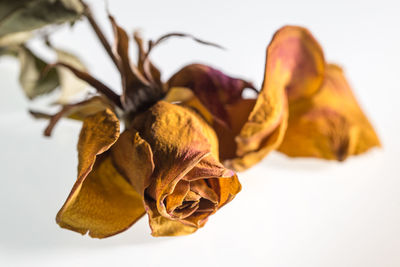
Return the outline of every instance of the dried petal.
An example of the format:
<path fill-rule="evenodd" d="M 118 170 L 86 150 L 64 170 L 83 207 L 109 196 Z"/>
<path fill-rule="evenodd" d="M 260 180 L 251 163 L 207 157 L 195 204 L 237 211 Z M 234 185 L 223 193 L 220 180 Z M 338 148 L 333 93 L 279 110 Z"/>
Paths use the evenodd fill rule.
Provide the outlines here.
<path fill-rule="evenodd" d="M 150 146 L 146 141 L 141 138 L 139 134 L 135 129 L 131 129 L 131 130 L 123 132 L 120 137 L 111 150 L 112 154 L 112 157 L 116 167 L 133 186 L 139 194 L 144 195 L 144 189 L 148 187 L 150 183 L 150 177 L 154 169 L 153 154 Z"/>
<path fill-rule="evenodd" d="M 352 155 L 356 155 L 362 153 L 375 146 L 380 146 L 379 140 L 370 123 L 359 106 L 345 77 L 342 71 L 338 66 L 332 65 L 327 65 L 326 70 L 324 83 L 318 93 L 308 99 L 291 103 L 290 108 L 288 128 L 283 143 L 278 150 L 292 157 L 314 157 L 328 159 L 335 159 L 341 161 Z"/>
<path fill-rule="evenodd" d="M 50 93 L 59 86 L 59 77 L 55 69 L 51 69 L 47 72 L 44 72 L 48 64 L 43 60 L 37 56 L 30 50 L 23 46 L 16 48 L 16 50 L 20 63 L 20 68 L 19 81 L 26 95 L 29 99 L 33 99 L 39 96 Z"/>
<path fill-rule="evenodd" d="M 230 77 L 215 69 L 201 64 L 193 64 L 185 67 L 176 73 L 168 82 L 168 88 L 179 87 L 183 87 L 190 88 L 201 102 L 214 117 L 214 119 L 226 126 L 230 126 L 228 115 L 224 105 L 234 103 L 242 99 L 242 93 L 245 88 L 255 88 L 250 83 L 240 79 Z"/>
<path fill-rule="evenodd" d="M 109 110 L 105 110 L 85 119 L 80 136 L 78 146 L 79 157 L 78 174 L 78 178 L 67 200 L 57 215 L 57 223 L 62 227 L 84 234 L 88 231 L 90 236 L 101 238 L 116 234 L 126 229 L 142 216 L 144 213 L 142 198 L 133 188 L 116 170 L 107 151 L 115 142 L 119 136 L 119 122 L 114 113 Z"/>
<path fill-rule="evenodd" d="M 267 52 L 265 75 L 262 89 L 254 107 L 249 116 L 247 121 L 236 138 L 237 146 L 237 154 L 241 159 L 234 159 L 227 162 L 229 167 L 231 163 L 235 169 L 244 170 L 259 161 L 272 150 L 277 148 L 282 140 L 286 127 L 286 121 L 288 116 L 286 95 L 289 94 L 289 100 L 302 98 L 313 94 L 318 90 L 323 78 L 324 66 L 324 60 L 322 51 L 319 45 L 306 28 L 287 26 L 279 30 L 274 36 L 268 47 Z"/>
<path fill-rule="evenodd" d="M 151 235 L 156 236 L 177 236 L 186 235 L 194 233 L 197 229 L 197 227 L 192 226 L 184 224 L 178 220 L 172 220 L 161 215 L 157 210 L 156 204 L 153 202 L 149 202 L 146 210 L 148 214 L 150 227 L 152 231 Z"/>

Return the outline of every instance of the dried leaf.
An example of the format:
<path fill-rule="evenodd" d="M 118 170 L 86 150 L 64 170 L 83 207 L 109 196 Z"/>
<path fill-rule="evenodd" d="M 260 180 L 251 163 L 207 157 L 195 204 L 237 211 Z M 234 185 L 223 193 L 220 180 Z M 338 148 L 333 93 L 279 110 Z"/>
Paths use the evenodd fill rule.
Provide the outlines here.
<path fill-rule="evenodd" d="M 28 31 L 34 30 L 50 24 L 58 24 L 66 22 L 72 22 L 79 18 L 84 9 L 83 6 L 79 0 L 17 0 L 19 1 L 0 0 L 0 36 L 12 33 Z"/>
<path fill-rule="evenodd" d="M 22 88 L 29 99 L 33 99 L 39 96 L 50 93 L 59 86 L 59 77 L 55 69 L 51 69 L 46 72 L 44 71 L 47 67 L 48 64 L 37 56 L 33 54 L 34 53 L 27 48 L 22 46 L 17 48 L 17 52 L 20 63 L 20 71 L 19 80 Z"/>
<path fill-rule="evenodd" d="M 123 106 L 126 110 L 135 110 L 138 103 L 135 102 L 137 97 L 136 92 L 137 90 L 149 85 L 144 77 L 140 80 L 138 77 L 142 76 L 138 71 L 135 74 L 133 71 L 129 55 L 129 39 L 128 35 L 124 29 L 118 25 L 113 17 L 110 14 L 109 17 L 110 21 L 113 27 L 114 35 L 115 42 L 114 53 L 118 61 L 119 68 L 121 75 L 123 89 L 123 93 L 121 97 L 121 101 Z"/>
<path fill-rule="evenodd" d="M 140 218 L 145 212 L 142 202 L 142 198 L 133 188 L 116 170 L 107 151 L 119 137 L 119 122 L 114 113 L 109 110 L 105 110 L 85 119 L 80 136 L 78 146 L 79 157 L 78 174 L 78 178 L 67 200 L 57 215 L 57 223 L 62 227 L 84 234 L 88 231 L 90 236 L 95 237 L 102 238 L 113 235 L 125 230 Z"/>
<path fill-rule="evenodd" d="M 32 32 L 28 31 L 24 32 L 21 32 L 8 34 L 0 37 L 0 49 L 3 48 L 13 46 L 17 46 L 22 44 L 32 37 Z"/>
<path fill-rule="evenodd" d="M 134 35 L 134 39 L 137 45 L 138 49 L 138 56 L 137 65 L 139 72 L 144 74 L 143 75 L 147 78 L 146 79 L 153 83 L 157 86 L 161 88 L 163 85 L 161 79 L 161 74 L 158 68 L 150 61 L 148 52 L 144 46 L 144 42 L 139 33 L 140 32 L 135 32 Z"/>
<path fill-rule="evenodd" d="M 152 79 L 148 80 L 138 67 L 132 64 L 129 57 L 129 38 L 125 30 L 117 24 L 114 18 L 110 15 L 108 16 L 113 27 L 115 43 L 114 52 L 116 58 L 118 62 L 118 67 L 120 71 L 121 75 L 123 89 L 123 93 L 121 97 L 121 102 L 123 107 L 129 116 L 133 114 L 144 110 L 161 98 L 164 94 L 163 88 L 159 86 L 159 82 L 154 84 Z M 145 73 L 151 74 L 151 70 Z"/>

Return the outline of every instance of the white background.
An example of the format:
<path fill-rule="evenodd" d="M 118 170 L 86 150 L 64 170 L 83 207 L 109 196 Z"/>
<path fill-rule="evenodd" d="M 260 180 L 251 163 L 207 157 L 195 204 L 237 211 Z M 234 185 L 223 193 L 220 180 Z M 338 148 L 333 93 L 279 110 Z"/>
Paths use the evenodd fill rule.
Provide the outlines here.
<path fill-rule="evenodd" d="M 291 159 L 274 152 L 257 166 L 240 175 L 243 189 L 236 199 L 213 216 L 204 228 L 190 236 L 171 238 L 151 238 L 146 218 L 142 219 L 129 230 L 114 237 L 102 240 L 92 239 L 58 227 L 54 218 L 67 196 L 75 180 L 77 161 L 76 144 L 80 127 L 78 122 L 63 121 L 58 125 L 51 140 L 41 136 L 45 122 L 32 120 L 26 112 L 28 105 L 17 82 L 18 64 L 12 59 L 0 58 L 0 164 L 1 168 L 0 201 L 0 266 L 226 266 L 335 267 L 342 266 L 379 267 L 400 266 L 400 114 L 399 110 L 400 90 L 400 7 L 395 0 L 365 1 L 260 1 L 209 0 L 197 1 L 121 1 L 109 1 L 110 10 L 127 30 L 142 29 L 144 36 L 153 38 L 171 31 L 183 31 L 220 44 L 229 49 L 225 51 L 199 45 L 187 40 L 172 40 L 155 51 L 153 58 L 163 71 L 164 80 L 186 63 L 202 62 L 219 68 L 232 75 L 244 77 L 261 86 L 264 67 L 265 49 L 274 31 L 286 24 L 296 24 L 309 27 L 323 47 L 327 59 L 344 67 L 360 103 L 376 128 L 384 147 L 343 163 L 304 159 Z M 62 28 L 52 39 L 57 46 L 74 51 L 83 58 L 93 74 L 119 90 L 119 77 L 86 23 L 80 21 L 74 29 Z M 103 1 L 91 1 L 107 33 L 111 33 L 105 14 Z M 32 44 L 40 54 L 44 52 L 37 41 Z"/>

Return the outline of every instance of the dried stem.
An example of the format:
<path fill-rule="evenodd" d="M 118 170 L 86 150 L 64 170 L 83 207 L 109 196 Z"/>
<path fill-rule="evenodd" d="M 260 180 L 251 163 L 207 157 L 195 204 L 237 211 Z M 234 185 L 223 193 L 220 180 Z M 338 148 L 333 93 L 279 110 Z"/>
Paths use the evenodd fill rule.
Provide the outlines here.
<path fill-rule="evenodd" d="M 123 108 L 121 103 L 120 96 L 107 86 L 86 72 L 85 71 L 81 71 L 70 65 L 63 63 L 59 62 L 48 66 L 47 68 L 50 68 L 56 66 L 60 66 L 65 67 L 74 73 L 74 75 L 83 80 L 89 84 L 97 90 L 97 91 L 105 96 L 111 101 L 118 107 L 122 109 Z"/>
<path fill-rule="evenodd" d="M 102 31 L 95 19 L 92 12 L 91 11 L 90 7 L 83 1 L 81 1 L 85 8 L 85 15 L 87 18 L 90 24 L 97 36 L 106 51 L 114 63 L 118 70 L 120 70 L 119 66 L 118 61 L 113 52 L 111 46 Z"/>

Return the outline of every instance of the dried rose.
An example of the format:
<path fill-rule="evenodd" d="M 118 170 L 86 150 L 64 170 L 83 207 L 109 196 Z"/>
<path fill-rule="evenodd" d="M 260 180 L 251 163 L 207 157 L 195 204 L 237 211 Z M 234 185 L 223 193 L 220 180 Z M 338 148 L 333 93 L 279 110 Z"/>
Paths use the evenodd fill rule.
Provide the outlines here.
<path fill-rule="evenodd" d="M 114 18 L 110 16 L 115 35 L 114 59 L 121 74 L 123 85 L 123 93 L 121 98 L 105 85 L 88 74 L 67 64 L 57 64 L 67 68 L 103 93 L 104 97 L 96 97 L 80 103 L 65 106 L 60 112 L 53 116 L 46 133 L 50 134 L 52 127 L 63 115 L 84 120 L 78 144 L 79 161 L 78 170 L 78 178 L 67 200 L 57 216 L 57 222 L 62 227 L 95 237 L 102 238 L 116 234 L 127 229 L 147 212 L 153 236 L 171 236 L 189 234 L 204 226 L 209 216 L 233 199 L 240 190 L 241 186 L 235 173 L 222 165 L 219 161 L 217 136 L 209 124 L 198 114 L 190 109 L 163 101 L 165 89 L 158 70 L 148 59 L 140 36 L 134 35 L 139 48 L 139 55 L 137 67 L 130 63 L 128 52 L 128 37 L 125 31 L 118 26 Z M 119 120 L 114 110 L 121 115 L 127 127 L 120 135 Z"/>
<path fill-rule="evenodd" d="M 62 227 L 95 237 L 102 238 L 116 234 L 127 229 L 147 212 L 153 236 L 169 236 L 189 234 L 202 227 L 210 216 L 235 197 L 241 187 L 236 175 L 230 168 L 241 171 L 257 163 L 271 151 L 277 149 L 291 156 L 310 156 L 342 160 L 349 155 L 361 153 L 380 143 L 373 129 L 359 107 L 339 68 L 325 63 L 322 49 L 310 33 L 304 28 L 290 26 L 284 27 L 277 32 L 268 47 L 265 74 L 262 88 L 256 99 L 245 99 L 242 95 L 246 87 L 255 90 L 252 84 L 241 79 L 230 77 L 210 67 L 198 64 L 186 66 L 170 78 L 167 83 L 162 83 L 160 72 L 149 59 L 149 54 L 154 47 L 171 36 L 190 37 L 201 43 L 211 44 L 185 34 L 177 33 L 167 34 L 154 42 L 150 41 L 147 48 L 138 34 L 134 34 L 139 53 L 137 64 L 133 65 L 129 58 L 129 36 L 109 15 L 114 32 L 115 41 L 114 50 L 110 46 L 87 9 L 86 15 L 121 75 L 123 93 L 119 95 L 83 70 L 66 63 L 58 63 L 54 66 L 64 67 L 96 89 L 101 94 L 78 103 L 64 104 L 59 112 L 52 116 L 32 111 L 35 116 L 51 118 L 45 134 L 50 135 L 55 124 L 63 117 L 84 120 L 78 144 L 79 163 L 77 180 L 67 200 L 57 215 L 57 222 Z M 125 122 L 126 129 L 120 134 L 120 120 Z"/>

